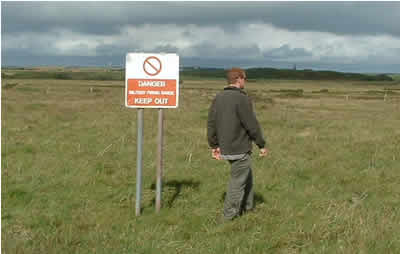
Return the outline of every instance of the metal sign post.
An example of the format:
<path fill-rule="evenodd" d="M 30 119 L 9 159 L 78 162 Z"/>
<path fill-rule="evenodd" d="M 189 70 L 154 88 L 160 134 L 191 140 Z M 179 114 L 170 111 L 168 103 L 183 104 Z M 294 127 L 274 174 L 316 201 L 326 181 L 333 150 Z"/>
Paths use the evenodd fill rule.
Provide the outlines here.
<path fill-rule="evenodd" d="M 137 164 L 136 187 L 136 216 L 140 216 L 141 210 L 142 175 L 143 131 L 143 112 L 144 108 L 156 108 L 159 110 L 158 119 L 158 136 L 157 159 L 156 196 L 156 212 L 160 212 L 161 204 L 163 165 L 163 108 L 177 108 L 179 97 L 179 56 L 175 54 L 160 54 L 138 53 L 129 53 L 126 55 L 125 82 L 125 106 L 129 108 L 138 108 L 138 127 L 137 150 Z"/>
<path fill-rule="evenodd" d="M 141 204 L 142 174 L 142 158 L 143 138 L 143 113 L 144 109 L 139 107 L 138 111 L 137 126 L 138 124 L 137 147 L 137 164 L 136 185 L 136 216 L 139 216 L 141 212 Z"/>
<path fill-rule="evenodd" d="M 163 109 L 160 108 L 158 114 L 158 137 L 157 158 L 157 170 L 156 191 L 156 210 L 157 214 L 160 211 L 161 205 L 162 181 L 163 169 Z"/>

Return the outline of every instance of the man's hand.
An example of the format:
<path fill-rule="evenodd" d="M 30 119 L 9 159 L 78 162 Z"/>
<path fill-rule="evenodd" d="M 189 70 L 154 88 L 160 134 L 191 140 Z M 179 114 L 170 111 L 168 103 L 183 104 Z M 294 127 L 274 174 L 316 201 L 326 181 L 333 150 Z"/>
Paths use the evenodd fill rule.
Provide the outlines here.
<path fill-rule="evenodd" d="M 268 149 L 264 148 L 263 148 L 261 149 L 260 150 L 259 156 L 261 157 L 264 157 L 268 155 Z"/>
<path fill-rule="evenodd" d="M 215 160 L 219 160 L 223 159 L 221 157 L 220 148 L 218 147 L 214 149 L 212 149 L 212 158 L 217 159 Z"/>

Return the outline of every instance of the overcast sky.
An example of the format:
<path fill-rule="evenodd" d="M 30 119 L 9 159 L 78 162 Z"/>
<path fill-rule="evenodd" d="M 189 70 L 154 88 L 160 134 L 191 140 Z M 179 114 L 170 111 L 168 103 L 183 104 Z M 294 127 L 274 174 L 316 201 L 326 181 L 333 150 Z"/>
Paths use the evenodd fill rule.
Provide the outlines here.
<path fill-rule="evenodd" d="M 326 69 L 350 72 L 400 72 L 400 2 L 224 2 L 94 2 L 1 2 L 2 46 L 2 66 L 13 65 L 91 65 L 104 66 L 110 64 L 123 66 L 127 52 L 178 53 L 184 66 L 219 67 L 267 67 L 292 68 L 295 63 L 298 69 Z"/>

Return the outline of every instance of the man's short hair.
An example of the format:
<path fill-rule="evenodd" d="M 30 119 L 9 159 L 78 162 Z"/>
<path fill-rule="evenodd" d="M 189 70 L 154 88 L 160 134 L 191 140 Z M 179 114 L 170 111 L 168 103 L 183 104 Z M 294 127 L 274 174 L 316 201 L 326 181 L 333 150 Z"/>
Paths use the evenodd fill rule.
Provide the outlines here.
<path fill-rule="evenodd" d="M 245 71 L 243 69 L 234 67 L 234 68 L 231 69 L 227 71 L 227 80 L 228 84 L 235 84 L 237 79 L 240 78 L 245 78 Z"/>

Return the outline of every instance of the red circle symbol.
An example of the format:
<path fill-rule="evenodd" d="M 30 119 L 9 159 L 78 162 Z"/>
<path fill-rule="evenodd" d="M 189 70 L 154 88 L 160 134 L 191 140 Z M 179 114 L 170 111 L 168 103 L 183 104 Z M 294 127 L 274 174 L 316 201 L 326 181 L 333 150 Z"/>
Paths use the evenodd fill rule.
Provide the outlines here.
<path fill-rule="evenodd" d="M 158 58 L 154 56 L 149 56 L 151 57 L 146 58 L 143 64 L 143 69 L 145 73 L 151 76 L 154 76 L 160 73 L 162 68 L 162 66 L 161 62 Z"/>

